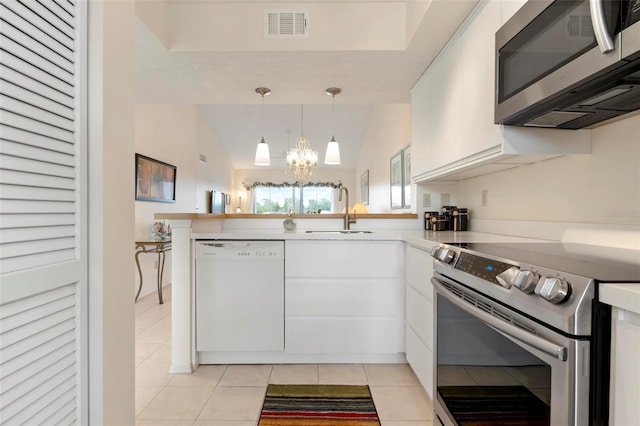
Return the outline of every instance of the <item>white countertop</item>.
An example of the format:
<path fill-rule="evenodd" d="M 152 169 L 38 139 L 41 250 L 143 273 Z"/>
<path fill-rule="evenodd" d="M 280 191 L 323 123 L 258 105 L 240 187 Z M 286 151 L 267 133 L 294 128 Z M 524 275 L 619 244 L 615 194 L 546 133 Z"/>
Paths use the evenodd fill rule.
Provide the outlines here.
<path fill-rule="evenodd" d="M 599 291 L 600 292 L 599 299 L 602 302 L 629 311 L 640 314 L 640 282 L 638 283 L 614 283 L 600 284 Z"/>
<path fill-rule="evenodd" d="M 373 230 L 369 233 L 353 233 L 325 232 L 319 231 L 308 233 L 304 229 L 292 232 L 270 229 L 266 230 L 237 230 L 209 233 L 192 233 L 192 239 L 239 240 L 346 240 L 392 241 L 396 240 L 406 242 L 414 246 L 429 249 L 438 243 L 453 242 L 521 242 L 544 241 L 535 239 L 495 234 L 472 232 L 468 231 L 464 232 L 443 231 L 438 232 L 419 230 L 387 229 Z"/>

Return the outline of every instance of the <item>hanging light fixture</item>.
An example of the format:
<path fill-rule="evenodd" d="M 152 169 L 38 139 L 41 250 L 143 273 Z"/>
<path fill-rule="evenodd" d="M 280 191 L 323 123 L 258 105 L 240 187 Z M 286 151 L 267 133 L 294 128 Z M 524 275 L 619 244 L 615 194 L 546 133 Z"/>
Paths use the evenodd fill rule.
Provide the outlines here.
<path fill-rule="evenodd" d="M 287 169 L 285 171 L 287 175 L 295 176 L 300 184 L 302 184 L 304 180 L 309 178 L 312 174 L 313 170 L 318 164 L 318 152 L 311 149 L 309 141 L 304 135 L 303 120 L 303 105 L 301 105 L 301 135 L 297 138 L 295 147 L 287 151 L 286 156 Z"/>
<path fill-rule="evenodd" d="M 257 146 L 254 164 L 260 166 L 270 166 L 270 159 L 269 148 L 263 136 Z M 262 99 L 261 114 L 261 126 L 264 126 L 263 112 L 264 108 L 264 96 L 271 93 L 270 89 L 262 87 L 255 88 L 256 93 L 260 94 Z M 261 130 L 264 132 L 264 129 Z"/>
<path fill-rule="evenodd" d="M 325 164 L 332 165 L 338 165 L 341 163 L 340 156 L 339 144 L 335 141 L 335 95 L 340 94 L 342 89 L 335 87 L 331 87 L 326 89 L 325 93 L 332 96 L 332 110 L 333 132 L 330 142 L 328 143 L 325 158 Z"/>

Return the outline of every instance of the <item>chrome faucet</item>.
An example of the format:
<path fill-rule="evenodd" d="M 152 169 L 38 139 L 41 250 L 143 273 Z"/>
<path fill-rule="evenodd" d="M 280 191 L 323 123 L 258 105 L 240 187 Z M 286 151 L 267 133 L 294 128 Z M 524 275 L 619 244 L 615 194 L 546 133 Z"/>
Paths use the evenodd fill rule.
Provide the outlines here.
<path fill-rule="evenodd" d="M 349 212 L 349 197 L 348 188 L 341 186 L 339 190 L 339 196 L 338 201 L 342 201 L 342 195 L 343 189 L 346 196 L 345 202 L 345 206 L 344 225 L 344 230 L 349 230 L 352 223 L 356 223 L 355 210 L 354 213 L 353 218 L 350 217 Z"/>

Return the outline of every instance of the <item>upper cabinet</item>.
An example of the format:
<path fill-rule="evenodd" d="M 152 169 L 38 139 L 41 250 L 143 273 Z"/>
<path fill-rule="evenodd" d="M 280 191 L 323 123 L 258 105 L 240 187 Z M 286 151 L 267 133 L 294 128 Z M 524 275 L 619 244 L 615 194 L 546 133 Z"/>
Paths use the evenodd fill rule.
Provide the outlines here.
<path fill-rule="evenodd" d="M 573 131 L 560 131 L 553 129 L 504 128 L 494 124 L 494 112 L 495 32 L 524 4 L 524 0 L 482 0 L 476 7 L 412 90 L 412 181 L 453 181 L 502 170 L 564 154 L 591 153 L 591 139 L 589 130 Z"/>

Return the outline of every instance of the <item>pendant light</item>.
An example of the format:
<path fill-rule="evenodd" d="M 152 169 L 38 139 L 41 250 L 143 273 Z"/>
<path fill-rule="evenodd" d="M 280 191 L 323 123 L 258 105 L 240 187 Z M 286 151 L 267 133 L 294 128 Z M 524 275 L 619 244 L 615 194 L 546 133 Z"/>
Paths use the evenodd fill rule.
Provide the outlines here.
<path fill-rule="evenodd" d="M 335 139 L 335 95 L 340 94 L 342 89 L 335 87 L 331 87 L 326 90 L 326 94 L 332 96 L 332 109 L 333 133 L 330 142 L 328 143 L 325 158 L 325 164 L 332 165 L 338 165 L 341 163 L 340 156 L 339 146 Z"/>
<path fill-rule="evenodd" d="M 269 148 L 263 136 L 257 146 L 254 164 L 258 166 L 270 166 L 270 159 Z M 261 114 L 261 127 L 263 128 L 263 120 L 264 100 L 264 96 L 271 93 L 270 89 L 262 87 L 255 88 L 256 93 L 260 94 L 262 99 Z M 264 131 L 262 128 L 262 133 Z"/>

